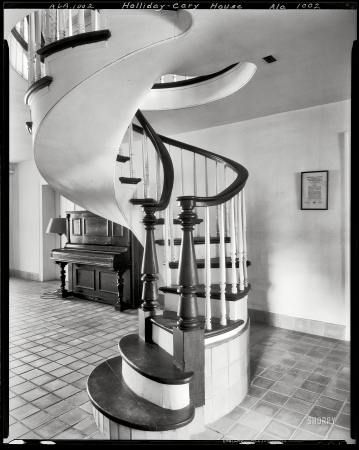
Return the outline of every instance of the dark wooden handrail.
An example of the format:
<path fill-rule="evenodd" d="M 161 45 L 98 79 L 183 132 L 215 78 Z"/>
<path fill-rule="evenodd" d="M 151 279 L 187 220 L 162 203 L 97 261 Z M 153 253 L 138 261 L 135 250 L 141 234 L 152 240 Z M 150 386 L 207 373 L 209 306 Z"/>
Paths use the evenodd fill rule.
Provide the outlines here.
<path fill-rule="evenodd" d="M 200 76 L 185 80 L 175 81 L 176 82 L 159 83 L 155 83 L 152 87 L 152 89 L 162 89 L 180 87 L 184 86 L 188 86 L 200 83 L 200 82 L 207 81 L 223 74 L 227 72 L 240 63 L 235 63 L 222 70 L 215 73 L 203 76 Z"/>
<path fill-rule="evenodd" d="M 143 134 L 143 129 L 145 130 L 147 136 L 148 136 L 152 143 L 161 160 L 163 167 L 164 178 L 162 192 L 160 200 L 156 204 L 155 211 L 161 211 L 167 208 L 168 204 L 169 204 L 172 192 L 174 180 L 174 170 L 172 160 L 166 148 L 161 139 L 154 130 L 149 123 L 140 110 L 138 110 L 135 115 L 138 121 L 139 121 L 143 128 L 136 126 L 138 125 L 133 125 L 134 132 L 138 127 L 142 130 L 141 134 Z"/>
<path fill-rule="evenodd" d="M 240 164 L 230 159 L 203 149 L 161 135 L 157 135 L 162 142 L 172 146 L 196 153 L 220 163 L 225 164 L 237 173 L 237 178 L 233 181 L 231 185 L 217 195 L 209 197 L 195 197 L 196 206 L 203 207 L 219 205 L 228 201 L 243 189 L 248 178 L 248 172 L 246 168 Z M 133 129 L 136 133 L 143 134 L 142 128 L 134 124 Z M 177 199 L 193 198 L 193 196 L 182 196 Z"/>
<path fill-rule="evenodd" d="M 12 34 L 17 41 L 26 52 L 28 51 L 28 44 L 25 40 L 20 34 L 15 27 L 14 27 L 11 31 Z"/>

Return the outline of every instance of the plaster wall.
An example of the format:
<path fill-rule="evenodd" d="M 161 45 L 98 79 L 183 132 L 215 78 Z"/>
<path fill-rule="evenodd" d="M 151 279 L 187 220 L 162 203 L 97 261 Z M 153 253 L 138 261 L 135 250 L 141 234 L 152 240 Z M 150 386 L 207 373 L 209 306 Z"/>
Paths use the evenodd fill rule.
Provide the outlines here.
<path fill-rule="evenodd" d="M 253 289 L 248 303 L 249 308 L 338 324 L 348 324 L 349 320 L 344 291 L 345 272 L 350 269 L 345 266 L 344 201 L 344 132 L 350 131 L 350 100 L 288 112 L 174 136 L 178 140 L 221 154 L 239 162 L 249 170 L 249 177 L 246 187 L 248 259 L 253 263 L 249 268 L 249 280 Z M 329 209 L 325 211 L 301 211 L 300 185 L 301 171 L 329 170 Z M 204 171 L 200 168 L 198 172 L 198 185 L 204 185 Z"/>

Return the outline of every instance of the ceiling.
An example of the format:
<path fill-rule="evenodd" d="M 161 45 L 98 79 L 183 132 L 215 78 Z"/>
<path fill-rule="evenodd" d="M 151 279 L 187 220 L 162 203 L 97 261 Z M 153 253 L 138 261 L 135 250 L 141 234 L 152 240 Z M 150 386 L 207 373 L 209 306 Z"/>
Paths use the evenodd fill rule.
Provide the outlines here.
<path fill-rule="evenodd" d="M 241 89 L 229 97 L 201 106 L 170 111 L 149 111 L 144 114 L 158 133 L 171 135 L 243 121 L 274 114 L 350 99 L 351 93 L 351 53 L 353 42 L 356 38 L 356 27 L 357 15 L 356 11 L 331 10 L 300 11 L 296 10 L 239 10 L 232 13 L 238 15 L 238 25 L 234 25 L 229 31 L 233 37 L 230 48 L 222 52 L 223 56 L 210 63 L 198 60 L 196 73 L 179 73 L 179 75 L 198 76 L 216 72 L 231 64 L 245 60 L 256 64 L 257 70 L 253 78 Z M 13 131 L 17 125 L 22 139 L 17 145 L 15 138 L 10 144 L 10 162 L 16 162 L 32 159 L 31 138 L 24 135 L 25 121 L 29 120 L 29 113 L 23 102 L 24 87 L 13 81 L 14 77 L 21 78 L 15 73 L 11 78 L 10 95 L 11 111 L 10 122 L 16 119 L 13 124 Z M 222 25 L 218 27 L 213 26 L 211 38 L 202 44 L 213 48 L 220 45 L 223 29 L 223 21 L 219 21 Z M 222 14 L 217 10 L 197 10 L 195 18 L 199 15 Z M 262 59 L 270 54 L 278 60 L 270 65 Z M 5 16 L 5 29 L 11 29 L 10 25 L 19 11 L 6 22 Z M 182 65 L 181 70 L 186 72 Z"/>

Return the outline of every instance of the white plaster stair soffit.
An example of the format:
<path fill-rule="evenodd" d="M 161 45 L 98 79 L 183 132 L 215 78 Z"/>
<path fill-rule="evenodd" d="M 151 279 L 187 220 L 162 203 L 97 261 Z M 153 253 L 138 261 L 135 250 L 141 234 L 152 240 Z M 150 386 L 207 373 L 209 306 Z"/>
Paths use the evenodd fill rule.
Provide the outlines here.
<path fill-rule="evenodd" d="M 79 48 L 69 49 L 63 52 L 63 57 L 51 61 L 49 74 L 54 78 L 50 91 L 37 100 L 32 111 L 35 132 L 34 138 L 34 154 L 37 167 L 41 174 L 54 189 L 69 200 L 97 214 L 132 230 L 142 244 L 144 240 L 143 226 L 140 222 L 142 211 L 135 212 L 129 201 L 133 196 L 133 188 L 123 187 L 116 177 L 115 164 L 118 148 L 129 125 L 143 98 L 151 88 L 161 69 L 155 61 L 147 56 L 148 52 L 160 54 L 162 46 L 182 36 L 173 36 L 173 20 L 162 14 L 123 16 L 116 15 L 116 10 L 104 10 L 103 14 L 109 17 L 111 36 L 105 48 L 97 48 L 98 44 L 88 45 L 86 51 Z M 69 64 L 72 68 L 72 77 L 67 77 Z M 188 25 L 187 11 L 182 17 Z M 147 75 L 139 74 L 140 65 Z M 137 27 L 124 27 L 135 22 Z M 137 33 L 139 25 L 143 32 Z M 178 14 L 178 23 L 182 20 Z M 88 174 L 84 179 L 83 173 Z"/>
<path fill-rule="evenodd" d="M 168 110 L 179 109 L 198 106 L 222 99 L 234 93 L 246 85 L 255 74 L 257 67 L 253 63 L 243 62 L 238 64 L 227 72 L 211 79 L 187 86 L 170 87 L 162 89 L 152 89 L 141 106 L 141 110 Z"/>

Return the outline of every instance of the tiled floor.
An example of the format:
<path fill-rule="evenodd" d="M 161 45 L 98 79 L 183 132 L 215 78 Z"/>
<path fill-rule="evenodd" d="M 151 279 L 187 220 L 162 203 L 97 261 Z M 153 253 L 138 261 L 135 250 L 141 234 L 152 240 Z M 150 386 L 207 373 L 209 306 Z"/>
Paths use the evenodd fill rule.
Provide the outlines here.
<path fill-rule="evenodd" d="M 117 343 L 121 336 L 137 331 L 137 311 L 115 312 L 111 306 L 73 298 L 66 300 L 39 297 L 43 293 L 57 289 L 59 282 L 48 282 L 42 283 L 12 278 L 10 282 L 10 435 L 4 442 L 19 439 L 105 439 L 96 426 L 86 391 L 86 380 L 89 373 L 102 361 L 118 353 Z M 249 393 L 241 404 L 225 417 L 210 425 L 204 433 L 196 435 L 196 439 L 216 440 L 289 439 L 311 440 L 324 439 L 343 439 L 351 443 L 349 428 L 350 407 L 349 398 L 349 345 L 345 342 L 267 326 L 255 322 L 251 327 L 251 353 L 252 383 Z M 319 423 L 324 417 L 327 423 Z"/>

